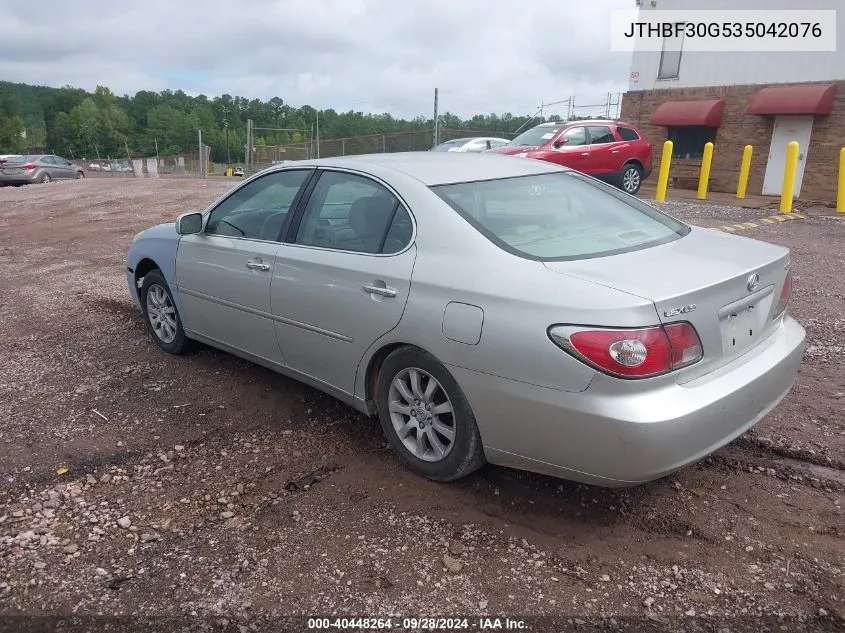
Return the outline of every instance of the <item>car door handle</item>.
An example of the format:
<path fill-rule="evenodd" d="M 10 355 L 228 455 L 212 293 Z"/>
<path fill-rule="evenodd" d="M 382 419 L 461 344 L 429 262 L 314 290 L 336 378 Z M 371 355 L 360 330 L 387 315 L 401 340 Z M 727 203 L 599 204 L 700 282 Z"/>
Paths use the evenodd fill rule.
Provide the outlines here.
<path fill-rule="evenodd" d="M 364 285 L 363 288 L 367 293 L 379 295 L 384 297 L 393 298 L 397 296 L 397 291 L 392 288 L 382 286 L 370 285 Z"/>
<path fill-rule="evenodd" d="M 620 150 L 612 150 L 611 154 L 618 154 Z"/>
<path fill-rule="evenodd" d="M 591 154 L 588 152 L 584 152 L 580 155 L 584 156 L 588 156 Z"/>
<path fill-rule="evenodd" d="M 270 265 L 262 262 L 248 261 L 246 264 L 247 268 L 260 270 L 265 271 L 270 271 Z"/>

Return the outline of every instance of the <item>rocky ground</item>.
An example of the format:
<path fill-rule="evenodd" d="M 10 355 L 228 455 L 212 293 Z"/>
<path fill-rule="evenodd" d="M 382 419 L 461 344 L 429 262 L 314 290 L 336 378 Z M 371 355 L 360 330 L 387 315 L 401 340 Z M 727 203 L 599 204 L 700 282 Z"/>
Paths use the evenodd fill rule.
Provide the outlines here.
<path fill-rule="evenodd" d="M 390 617 L 393 629 L 446 628 L 447 622 L 404 621 L 425 616 L 468 618 L 467 629 L 482 630 L 486 617 L 522 620 L 530 630 L 840 630 L 845 623 L 845 414 L 845 303 L 845 221 L 810 211 L 805 219 L 744 230 L 744 234 L 791 247 L 796 288 L 791 311 L 808 330 L 808 350 L 796 386 L 784 403 L 748 434 L 705 460 L 666 479 L 633 489 L 607 490 L 489 466 L 457 484 L 436 484 L 410 474 L 389 452 L 378 424 L 307 387 L 207 347 L 185 357 L 166 357 L 152 343 L 126 292 L 123 271 L 127 245 L 136 231 L 185 211 L 203 208 L 232 184 L 222 181 L 102 179 L 0 190 L 0 578 L 0 631 L 52 630 L 58 616 L 69 618 L 63 631 L 215 629 L 245 631 L 308 630 L 307 616 Z M 706 227 L 745 222 L 773 212 L 687 203 L 664 204 L 676 216 Z"/>

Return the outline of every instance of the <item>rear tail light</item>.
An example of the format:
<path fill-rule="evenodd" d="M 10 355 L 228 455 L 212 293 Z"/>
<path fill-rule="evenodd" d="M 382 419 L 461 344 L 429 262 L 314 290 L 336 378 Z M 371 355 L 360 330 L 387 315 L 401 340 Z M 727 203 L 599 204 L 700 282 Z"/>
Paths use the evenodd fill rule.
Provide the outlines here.
<path fill-rule="evenodd" d="M 793 287 L 792 270 L 788 270 L 775 310 L 773 319 L 776 319 L 785 313 L 791 296 Z"/>
<path fill-rule="evenodd" d="M 616 376 L 632 378 L 645 378 L 667 373 L 698 362 L 704 355 L 699 335 L 691 324 L 683 322 L 668 325 L 633 329 L 594 328 L 575 326 L 554 326 L 549 331 L 550 337 L 557 345 L 577 358 L 602 371 Z"/>
<path fill-rule="evenodd" d="M 23 165 L 21 168 L 25 170 L 29 170 L 36 169 L 37 165 L 31 163 L 29 164 Z"/>

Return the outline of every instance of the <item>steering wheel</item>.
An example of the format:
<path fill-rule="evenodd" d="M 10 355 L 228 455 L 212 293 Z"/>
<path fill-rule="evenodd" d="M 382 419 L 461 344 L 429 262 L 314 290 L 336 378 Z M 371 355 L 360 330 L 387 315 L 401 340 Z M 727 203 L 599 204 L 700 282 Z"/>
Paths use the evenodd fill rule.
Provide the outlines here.
<path fill-rule="evenodd" d="M 259 235 L 261 236 L 261 239 L 272 239 L 274 240 L 279 238 L 278 231 L 275 235 L 268 237 L 270 238 L 265 237 L 265 232 L 271 220 L 277 216 L 283 216 L 286 214 L 282 212 L 274 212 L 269 215 L 262 224 Z"/>

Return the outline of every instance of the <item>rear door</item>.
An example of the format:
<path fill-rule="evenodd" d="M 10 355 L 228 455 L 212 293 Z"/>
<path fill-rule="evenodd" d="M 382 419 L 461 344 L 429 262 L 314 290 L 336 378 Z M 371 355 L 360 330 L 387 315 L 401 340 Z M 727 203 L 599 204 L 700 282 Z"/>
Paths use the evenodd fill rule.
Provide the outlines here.
<path fill-rule="evenodd" d="M 36 162 L 44 173 L 45 171 L 51 178 L 55 180 L 64 178 L 64 173 L 60 166 L 52 155 L 47 155 L 39 158 Z"/>
<path fill-rule="evenodd" d="M 380 337 L 398 324 L 407 302 L 416 252 L 412 239 L 414 234 L 412 218 L 397 194 L 383 183 L 365 175 L 341 170 L 323 170 L 301 215 L 292 224 L 288 240 L 279 248 L 276 259 L 277 274 L 273 281 L 271 295 L 276 331 L 288 367 L 347 393 L 352 393 L 357 368 L 367 349 Z"/>
<path fill-rule="evenodd" d="M 286 267 L 276 267 L 276 257 L 283 229 L 305 183 L 314 170 L 308 169 L 292 169 L 272 172 L 245 183 L 210 211 L 202 234 L 182 236 L 177 252 L 176 278 L 183 305 L 183 321 L 186 328 L 214 341 L 277 364 L 283 364 L 283 355 L 276 338 L 271 312 L 270 289 L 274 277 L 287 274 Z"/>
<path fill-rule="evenodd" d="M 586 127 L 590 139 L 589 154 L 587 161 L 587 169 L 589 174 L 598 176 L 616 174 L 620 171 L 624 161 L 624 156 L 621 151 L 621 145 L 610 126 L 606 125 L 594 125 Z"/>

